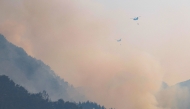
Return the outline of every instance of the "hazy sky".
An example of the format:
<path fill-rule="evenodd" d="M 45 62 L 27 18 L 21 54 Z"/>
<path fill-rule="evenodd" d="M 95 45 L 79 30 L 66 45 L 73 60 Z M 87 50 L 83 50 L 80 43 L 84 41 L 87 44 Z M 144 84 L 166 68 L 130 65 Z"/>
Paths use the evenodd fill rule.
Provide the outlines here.
<path fill-rule="evenodd" d="M 190 20 L 189 22 L 190 14 L 189 16 L 190 9 L 189 5 L 190 1 L 186 0 L 178 1 L 180 0 L 140 0 L 142 1 L 135 0 L 131 1 L 127 0 L 98 0 L 98 2 L 102 4 L 109 10 L 121 10 L 125 12 L 123 16 L 126 16 L 130 18 L 136 16 L 141 16 L 139 20 L 139 26 L 133 27 L 130 25 L 125 24 L 129 19 L 126 18 L 126 21 L 122 22 L 124 24 L 120 24 L 121 29 L 120 29 L 123 34 L 123 38 L 126 38 L 125 43 L 129 43 L 142 49 L 159 59 L 165 71 L 164 81 L 171 85 L 175 84 L 177 82 L 185 80 L 190 78 L 190 72 L 189 65 L 190 59 L 188 58 L 190 52 L 189 48 L 190 44 L 189 45 L 190 40 L 189 36 Z"/>
<path fill-rule="evenodd" d="M 156 108 L 153 104 L 157 104 L 152 94 L 156 93 L 159 88 L 162 81 L 166 81 L 169 85 L 173 85 L 178 82 L 190 79 L 190 48 L 190 29 L 190 1 L 186 0 L 111 0 L 30 0 L 20 0 L 16 1 L 10 0 L 0 0 L 0 31 L 8 40 L 17 45 L 24 48 L 30 55 L 42 60 L 47 64 L 60 76 L 70 83 L 77 87 L 84 87 L 87 95 L 92 100 L 97 101 L 107 106 L 118 107 L 129 107 L 137 109 L 141 108 L 152 109 Z M 138 21 L 134 21 L 130 18 L 141 16 Z M 118 43 L 116 39 L 120 39 L 121 37 L 122 41 Z M 139 101 L 138 104 L 133 104 L 135 101 Z M 115 102 L 117 100 L 120 102 Z"/>
<path fill-rule="evenodd" d="M 122 10 L 124 15 L 120 16 L 115 15 L 115 16 L 120 24 L 117 28 L 123 36 L 121 37 L 124 39 L 123 43 L 127 43 L 149 53 L 157 58 L 161 63 L 165 71 L 164 81 L 171 85 L 175 84 L 177 82 L 185 80 L 190 78 L 190 70 L 189 68 L 190 60 L 188 57 L 190 53 L 189 46 L 190 39 L 189 37 L 190 33 L 188 28 L 190 27 L 190 22 L 189 20 L 190 16 L 189 11 L 190 13 L 190 6 L 188 0 L 177 1 L 179 0 L 153 0 L 155 1 L 149 0 L 93 0 L 98 2 L 104 6 L 106 10 L 114 11 L 118 11 Z M 138 22 L 141 25 L 135 27 L 129 23 L 130 17 L 141 16 Z M 126 18 L 119 18 L 124 17 Z M 126 21 L 122 20 L 125 19 Z"/>

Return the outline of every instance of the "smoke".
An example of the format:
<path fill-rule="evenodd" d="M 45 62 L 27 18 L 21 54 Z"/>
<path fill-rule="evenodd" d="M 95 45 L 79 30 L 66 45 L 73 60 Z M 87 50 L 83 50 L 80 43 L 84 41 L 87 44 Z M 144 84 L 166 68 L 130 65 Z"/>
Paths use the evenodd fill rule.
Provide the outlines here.
<path fill-rule="evenodd" d="M 159 104 L 154 96 L 158 91 L 163 79 L 163 71 L 160 64 L 160 60 L 155 58 L 152 54 L 127 43 L 122 42 L 117 44 L 116 39 L 121 38 L 127 40 L 131 39 L 128 35 L 138 36 L 138 32 L 135 31 L 141 29 L 139 28 L 133 30 L 128 27 L 134 28 L 133 23 L 126 19 L 130 18 L 128 14 L 124 14 L 123 10 L 112 11 L 105 9 L 102 5 L 97 2 L 82 0 L 79 1 L 75 0 L 31 0 L 19 0 L 15 1 L 9 0 L 0 0 L 0 33 L 4 34 L 7 39 L 13 43 L 23 48 L 31 55 L 42 60 L 46 63 L 60 76 L 70 83 L 77 87 L 83 87 L 86 95 L 90 100 L 97 102 L 108 107 L 114 107 L 120 109 L 124 108 L 139 109 L 158 109 L 157 105 Z M 147 36 L 146 32 L 151 30 L 142 27 L 144 32 L 142 36 Z M 153 34 L 148 32 L 149 36 Z"/>
<path fill-rule="evenodd" d="M 181 87 L 180 85 L 176 85 L 165 89 L 160 90 L 156 95 L 156 98 L 158 102 L 158 107 L 162 107 L 164 109 L 187 109 L 189 108 L 189 104 L 190 98 L 189 91 L 188 87 Z"/>
<path fill-rule="evenodd" d="M 97 60 L 95 60 L 91 61 L 91 65 L 86 65 L 79 68 L 83 68 L 81 72 L 85 73 L 85 75 L 81 77 L 80 76 L 82 83 L 87 90 L 86 95 L 92 100 L 97 101 L 107 106 L 115 107 L 119 109 L 125 108 L 140 109 L 140 108 L 147 109 L 157 109 L 156 104 L 157 106 L 157 102 L 154 96 L 155 93 L 159 90 L 162 79 L 162 72 L 158 62 L 152 57 L 146 53 L 138 54 L 138 52 L 133 52 L 135 53 L 128 57 L 130 58 L 125 60 L 116 58 L 117 59 L 107 60 L 105 64 L 106 57 L 101 57 Z M 104 62 L 100 61 L 104 59 Z"/>
<path fill-rule="evenodd" d="M 50 99 L 54 101 L 59 99 L 64 98 L 65 101 L 76 101 L 74 102 L 82 101 L 86 100 L 84 95 L 79 92 L 78 89 L 70 85 L 58 76 L 51 70 L 49 66 L 45 65 L 42 61 L 38 60 L 27 55 L 27 54 L 23 49 L 16 46 L 8 42 L 7 41 L 1 34 L 0 36 L 0 72 L 1 70 L 0 75 L 6 75 L 10 77 L 15 83 L 20 85 L 24 87 L 28 92 L 33 93 L 37 93 L 41 92 L 45 90 L 48 94 L 50 98 Z"/>

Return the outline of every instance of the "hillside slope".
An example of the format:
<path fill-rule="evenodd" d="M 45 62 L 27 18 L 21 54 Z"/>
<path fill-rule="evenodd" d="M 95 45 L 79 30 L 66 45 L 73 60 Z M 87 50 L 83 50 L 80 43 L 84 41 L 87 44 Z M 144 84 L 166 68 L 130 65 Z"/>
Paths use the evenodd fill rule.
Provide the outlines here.
<path fill-rule="evenodd" d="M 36 59 L 28 55 L 27 54 L 22 48 L 18 47 L 7 41 L 3 35 L 0 35 L 0 75 L 6 75 L 12 79 L 15 83 L 20 85 L 27 89 L 29 92 L 36 93 L 41 92 L 44 90 L 46 90 L 52 100 L 57 100 L 61 98 L 62 98 L 67 101 L 81 101 L 85 100 L 85 98 L 82 94 L 78 92 L 76 88 L 73 87 L 66 82 L 58 76 L 51 70 L 49 66 L 45 65 L 42 61 Z"/>

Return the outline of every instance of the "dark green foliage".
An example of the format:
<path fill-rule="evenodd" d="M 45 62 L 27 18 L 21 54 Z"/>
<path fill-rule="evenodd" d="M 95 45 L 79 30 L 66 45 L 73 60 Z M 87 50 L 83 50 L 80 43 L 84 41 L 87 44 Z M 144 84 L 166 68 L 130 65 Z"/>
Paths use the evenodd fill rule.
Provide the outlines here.
<path fill-rule="evenodd" d="M 64 100 L 60 99 L 57 101 L 51 101 L 48 94 L 44 91 L 39 93 L 33 94 L 30 93 L 25 89 L 21 86 L 16 84 L 6 76 L 5 75 L 1 75 L 0 78 L 0 109 L 107 109 L 103 106 L 101 106 L 93 102 L 88 101 L 86 102 L 80 103 L 82 102 L 76 103 L 69 102 L 67 101 L 65 102 Z"/>
<path fill-rule="evenodd" d="M 79 102 L 78 105 L 82 107 L 84 109 L 107 109 L 103 106 L 101 106 L 93 102 L 88 101 L 86 102 L 82 102 L 84 103 Z"/>
<path fill-rule="evenodd" d="M 51 101 L 49 98 L 48 94 L 44 91 L 40 93 L 32 94 L 28 93 L 24 88 L 18 85 L 17 85 L 11 80 L 6 76 L 0 76 L 0 109 L 81 109 L 83 108 L 79 108 L 76 103 L 69 102 L 65 102 L 61 99 L 55 102 L 51 102 Z"/>

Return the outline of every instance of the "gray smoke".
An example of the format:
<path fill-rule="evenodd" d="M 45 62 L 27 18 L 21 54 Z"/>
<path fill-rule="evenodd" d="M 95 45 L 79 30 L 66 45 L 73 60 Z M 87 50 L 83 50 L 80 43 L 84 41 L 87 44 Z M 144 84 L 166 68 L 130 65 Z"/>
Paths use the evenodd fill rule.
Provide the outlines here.
<path fill-rule="evenodd" d="M 36 59 L 28 55 L 27 54 L 23 49 L 16 46 L 8 42 L 7 41 L 1 34 L 0 37 L 0 75 L 6 75 L 10 77 L 13 81 L 20 85 L 25 87 L 29 92 L 34 93 L 42 92 L 44 89 L 49 95 L 51 100 L 57 100 L 62 98 L 63 99 L 67 101 L 81 101 L 85 100 L 85 97 L 76 89 L 65 81 L 59 77 L 51 70 L 49 66 L 45 65 L 42 61 Z"/>
<path fill-rule="evenodd" d="M 100 4 L 86 0 L 79 1 L 75 0 L 71 1 L 72 0 L 21 0 L 17 1 L 5 0 L 0 0 L 0 14 L 4 16 L 0 18 L 0 32 L 5 35 L 7 39 L 17 45 L 22 47 L 31 55 L 42 60 L 49 65 L 56 73 L 75 86 L 83 87 L 87 99 L 91 100 L 106 106 L 107 107 L 139 109 L 157 109 L 156 105 L 157 103 L 154 93 L 156 93 L 162 82 L 162 78 L 163 74 L 158 60 L 148 53 L 135 48 L 126 43 L 122 43 L 122 46 L 115 41 L 115 34 L 119 37 L 125 34 L 119 33 L 119 35 L 117 29 L 114 25 L 118 19 L 122 25 L 125 20 L 121 20 L 114 16 L 110 17 L 109 14 L 105 14 L 107 11 L 102 11 L 102 7 Z M 41 72 L 43 73 L 28 77 L 35 81 L 28 82 L 20 79 L 23 84 L 35 84 L 38 89 L 40 85 L 52 84 L 53 82 L 41 81 L 41 78 L 45 77 L 49 81 L 49 76 L 44 74 L 43 72 L 47 72 L 44 67 L 34 72 Z M 49 90 L 59 87 L 57 86 L 51 85 Z M 22 66 L 15 66 L 15 70 L 18 67 L 24 69 Z M 54 90 L 49 94 L 54 94 Z M 17 76 L 21 78 L 26 76 Z M 60 94 L 56 94 L 56 98 Z M 71 90 L 66 92 L 72 92 Z M 120 15 L 121 13 L 116 14 Z"/>

